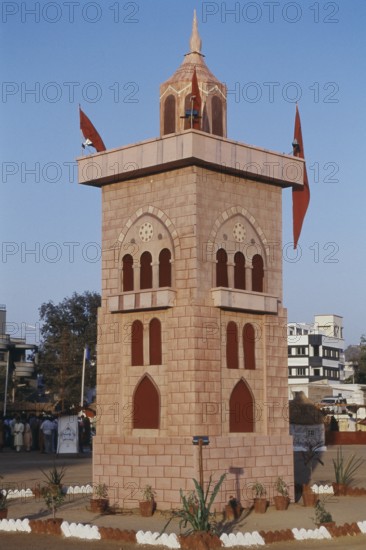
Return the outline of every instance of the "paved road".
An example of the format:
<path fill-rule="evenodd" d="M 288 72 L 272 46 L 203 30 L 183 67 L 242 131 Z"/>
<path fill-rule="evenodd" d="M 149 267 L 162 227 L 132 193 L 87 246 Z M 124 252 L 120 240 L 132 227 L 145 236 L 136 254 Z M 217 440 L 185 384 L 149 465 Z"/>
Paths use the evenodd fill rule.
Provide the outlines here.
<path fill-rule="evenodd" d="M 92 478 L 91 454 L 86 454 L 80 457 L 58 457 L 36 453 L 17 453 L 7 450 L 0 454 L 0 473 L 4 476 L 2 483 L 15 488 L 25 488 L 34 486 L 35 482 L 42 479 L 41 470 L 47 470 L 55 462 L 59 465 L 64 465 L 68 468 L 64 484 L 83 485 L 90 482 Z M 23 550 L 75 549 L 86 550 L 133 550 L 145 548 L 151 550 L 151 546 L 136 546 L 116 541 L 102 541 L 84 542 L 79 539 L 65 539 L 53 536 L 0 532 L 0 549 Z M 62 508 L 64 519 L 68 521 L 79 521 L 107 527 L 117 527 L 126 529 L 160 531 L 167 518 L 156 514 L 151 518 L 145 518 L 143 522 L 138 514 L 111 515 L 94 517 L 87 509 L 88 497 L 81 495 L 71 499 Z M 276 512 L 272 507 L 263 515 L 250 514 L 237 526 L 239 531 L 250 532 L 257 530 L 272 530 L 290 527 L 300 527 L 313 528 L 312 510 L 305 509 L 299 504 L 292 504 L 287 512 Z M 354 550 L 366 548 L 366 535 L 326 541 L 307 541 L 271 544 L 268 548 L 275 550 L 305 550 L 321 549 Z M 361 520 L 366 520 L 366 499 L 362 497 L 327 497 L 327 508 L 332 513 L 337 524 Z M 43 503 L 33 499 L 9 501 L 9 517 L 34 518 L 43 517 L 41 510 Z M 313 481 L 325 482 L 334 479 L 332 460 L 336 452 L 336 448 L 330 448 L 323 457 L 325 465 L 314 468 Z M 346 455 L 355 453 L 366 458 L 366 447 L 353 446 L 344 449 Z M 366 487 L 366 462 L 357 474 L 356 484 Z"/>
<path fill-rule="evenodd" d="M 65 539 L 59 536 L 24 534 L 12 534 L 0 533 L 0 546 L 2 549 L 31 550 L 55 550 L 128 550 L 145 549 L 152 550 L 152 548 L 159 550 L 167 550 L 167 547 L 150 546 L 142 545 L 137 546 L 116 541 L 103 540 L 99 541 L 82 541 L 79 539 Z"/>
<path fill-rule="evenodd" d="M 146 545 L 139 545 L 137 546 L 116 541 L 101 540 L 101 541 L 86 542 L 74 539 L 70 540 L 55 536 L 24 534 L 10 534 L 0 533 L 0 540 L 1 548 L 22 550 L 56 550 L 152 550 L 152 548 L 158 550 L 167 550 L 167 547 Z M 319 541 L 298 541 L 283 543 L 273 543 L 267 546 L 268 550 L 365 550 L 365 536 L 358 536 L 356 537 L 341 537 L 336 539 Z M 232 550 L 243 550 L 243 547 L 237 547 Z"/>

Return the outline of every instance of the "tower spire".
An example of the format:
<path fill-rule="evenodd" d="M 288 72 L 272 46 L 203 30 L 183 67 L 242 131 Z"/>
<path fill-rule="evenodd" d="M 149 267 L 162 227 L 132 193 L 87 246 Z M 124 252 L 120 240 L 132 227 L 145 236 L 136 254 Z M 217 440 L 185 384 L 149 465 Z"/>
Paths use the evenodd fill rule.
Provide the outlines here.
<path fill-rule="evenodd" d="M 197 53 L 202 55 L 201 53 L 202 45 L 202 41 L 199 34 L 198 29 L 198 25 L 197 20 L 196 11 L 194 8 L 194 12 L 192 28 L 192 33 L 190 39 L 190 53 Z"/>
<path fill-rule="evenodd" d="M 208 68 L 205 62 L 205 55 L 201 53 L 202 41 L 199 34 L 196 10 L 194 9 L 192 29 L 189 45 L 189 52 L 184 55 L 184 59 L 180 66 L 168 80 L 160 85 L 160 131 L 162 136 L 169 134 L 181 132 L 192 128 L 218 136 L 226 137 L 226 102 L 227 90 L 225 84 L 219 81 Z M 192 97 L 200 95 L 201 103 L 199 109 L 192 104 Z M 192 85 L 194 74 L 198 93 L 193 93 Z M 196 118 L 192 120 L 192 114 L 196 110 Z"/>

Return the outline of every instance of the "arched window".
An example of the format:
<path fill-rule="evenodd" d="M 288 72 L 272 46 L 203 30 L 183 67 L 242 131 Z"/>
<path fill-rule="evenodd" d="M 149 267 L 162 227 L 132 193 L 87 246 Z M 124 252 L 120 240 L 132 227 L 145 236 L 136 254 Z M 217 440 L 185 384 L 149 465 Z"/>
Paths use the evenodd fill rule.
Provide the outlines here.
<path fill-rule="evenodd" d="M 245 290 L 246 286 L 245 281 L 245 257 L 241 252 L 237 252 L 234 257 L 234 288 L 238 289 Z"/>
<path fill-rule="evenodd" d="M 150 253 L 146 251 L 141 255 L 140 262 L 140 289 L 147 289 L 152 288 L 152 257 Z"/>
<path fill-rule="evenodd" d="M 134 286 L 133 265 L 133 258 L 130 254 L 126 254 L 122 260 L 122 267 L 123 287 L 123 291 L 125 292 L 134 290 Z"/>
<path fill-rule="evenodd" d="M 185 111 L 184 114 L 186 115 L 191 113 L 192 107 L 192 103 L 191 98 L 192 96 L 190 92 L 185 98 L 185 108 L 184 106 Z M 191 117 L 187 116 L 184 121 L 184 127 L 185 131 L 187 129 L 194 128 L 194 120 L 193 118 L 191 122 Z"/>
<path fill-rule="evenodd" d="M 256 366 L 255 357 L 255 331 L 253 325 L 249 323 L 244 325 L 243 332 L 243 337 L 244 359 L 244 368 L 248 370 L 255 370 Z"/>
<path fill-rule="evenodd" d="M 159 255 L 159 287 L 171 287 L 171 253 L 169 249 L 163 249 Z"/>
<path fill-rule="evenodd" d="M 236 322 L 230 321 L 227 326 L 226 343 L 226 356 L 227 368 L 234 369 L 239 369 L 238 346 L 238 332 Z"/>
<path fill-rule="evenodd" d="M 256 292 L 263 292 L 264 269 L 263 259 L 259 254 L 253 255 L 252 264 L 253 267 L 252 272 L 252 290 Z"/>
<path fill-rule="evenodd" d="M 170 94 L 166 99 L 164 103 L 164 130 L 163 134 L 166 135 L 166 134 L 175 133 L 176 129 L 175 127 L 176 123 L 176 101 L 174 95 Z"/>
<path fill-rule="evenodd" d="M 143 350 L 143 326 L 142 321 L 136 320 L 132 323 L 131 330 L 131 365 L 133 366 L 144 365 Z"/>
<path fill-rule="evenodd" d="M 161 331 L 161 325 L 160 321 L 156 318 L 155 318 L 150 321 L 149 328 L 149 359 L 150 365 L 162 365 L 162 354 Z"/>
<path fill-rule="evenodd" d="M 254 432 L 254 401 L 250 390 L 246 383 L 241 379 L 236 385 L 231 393 L 229 405 L 229 431 L 232 433 L 249 433 Z"/>
<path fill-rule="evenodd" d="M 207 110 L 207 107 L 205 103 L 204 105 L 202 115 L 202 131 L 209 133 L 211 133 L 210 130 L 210 122 Z"/>
<path fill-rule="evenodd" d="M 160 419 L 160 401 L 159 394 L 157 389 L 149 377 L 145 375 L 136 387 L 133 399 L 133 429 L 159 429 Z"/>
<path fill-rule="evenodd" d="M 212 104 L 212 134 L 220 136 L 223 136 L 223 110 L 222 103 L 221 99 L 217 96 L 213 96 L 211 106 Z"/>
<path fill-rule="evenodd" d="M 216 256 L 216 287 L 228 287 L 228 281 L 227 258 L 227 252 L 223 249 L 218 249 Z"/>

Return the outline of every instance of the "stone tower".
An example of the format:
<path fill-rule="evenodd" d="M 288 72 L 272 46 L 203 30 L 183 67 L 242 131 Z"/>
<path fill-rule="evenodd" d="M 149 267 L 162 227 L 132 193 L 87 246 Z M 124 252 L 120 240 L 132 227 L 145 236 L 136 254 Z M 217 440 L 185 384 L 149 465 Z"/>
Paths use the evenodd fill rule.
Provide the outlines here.
<path fill-rule="evenodd" d="M 151 484 L 157 493 L 156 499 L 160 510 L 179 505 L 179 489 L 187 490 L 193 487 L 192 478 L 198 479 L 198 447 L 192 444 L 192 436 L 207 435 L 210 443 L 203 448 L 203 468 L 205 481 L 212 474 L 214 479 L 224 472 L 228 474 L 216 501 L 219 509 L 236 490 L 243 505 L 251 498 L 250 484 L 257 479 L 269 487 L 279 475 L 292 485 L 293 477 L 292 439 L 289 435 L 287 407 L 287 316 L 282 303 L 281 188 L 302 185 L 303 160 L 228 140 L 226 136 L 226 87 L 210 73 L 203 58 L 197 24 L 194 18 L 190 50 L 176 73 L 161 86 L 160 114 L 161 137 L 78 159 L 79 183 L 102 188 L 102 304 L 99 315 L 97 401 L 98 422 L 93 454 L 94 482 L 106 482 L 121 506 L 136 508 L 141 486 Z M 195 69 L 201 98 L 198 129 L 185 127 L 192 100 L 192 80 Z"/>

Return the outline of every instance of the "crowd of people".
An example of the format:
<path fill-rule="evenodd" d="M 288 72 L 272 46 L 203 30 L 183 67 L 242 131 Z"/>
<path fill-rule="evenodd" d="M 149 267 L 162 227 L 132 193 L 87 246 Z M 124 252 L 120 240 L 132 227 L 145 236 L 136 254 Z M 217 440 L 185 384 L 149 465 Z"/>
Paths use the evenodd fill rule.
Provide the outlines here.
<path fill-rule="evenodd" d="M 53 415 L 37 415 L 33 414 L 27 415 L 23 414 L 14 416 L 8 415 L 4 417 L 0 417 L 0 452 L 5 447 L 11 448 L 17 452 L 25 451 L 26 452 L 37 451 L 48 454 L 53 454 L 57 452 L 58 432 L 58 418 Z M 91 427 L 89 418 L 85 415 L 79 417 L 78 421 L 79 441 L 79 452 L 83 452 L 85 446 L 91 445 Z"/>

